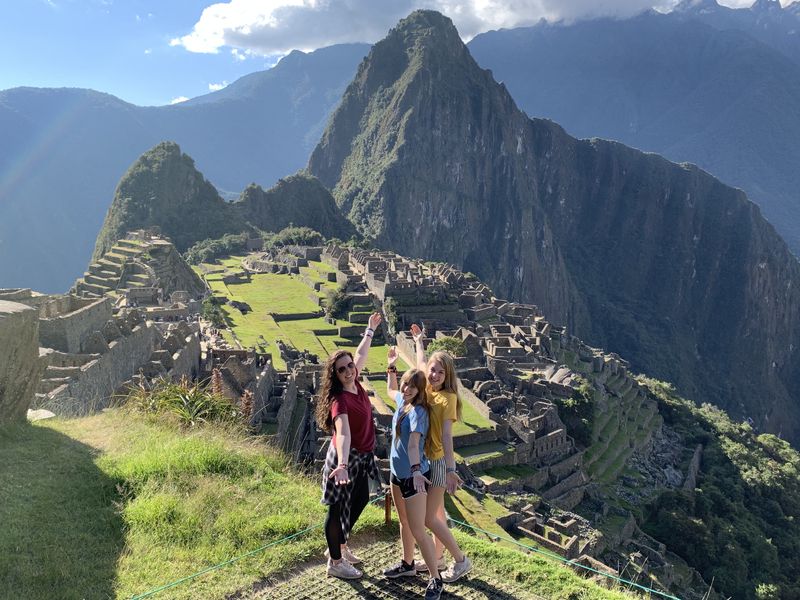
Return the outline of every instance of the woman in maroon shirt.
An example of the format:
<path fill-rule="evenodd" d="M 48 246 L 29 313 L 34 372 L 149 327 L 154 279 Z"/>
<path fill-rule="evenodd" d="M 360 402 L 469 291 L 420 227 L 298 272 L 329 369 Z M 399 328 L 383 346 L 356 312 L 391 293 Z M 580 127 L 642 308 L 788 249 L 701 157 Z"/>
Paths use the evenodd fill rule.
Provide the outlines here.
<path fill-rule="evenodd" d="M 371 404 L 365 391 L 359 381 L 359 375 L 367 357 L 375 329 L 381 322 L 380 313 L 372 313 L 368 326 L 354 356 L 349 351 L 339 350 L 327 359 L 323 373 L 321 389 L 316 408 L 316 419 L 319 427 L 333 434 L 323 470 L 323 492 L 322 503 L 329 507 L 325 523 L 325 533 L 328 546 L 328 575 L 348 579 L 360 578 L 363 574 L 352 565 L 362 561 L 347 548 L 347 541 L 353 526 L 368 502 L 369 494 L 368 477 L 379 478 L 374 459 L 375 435 Z"/>

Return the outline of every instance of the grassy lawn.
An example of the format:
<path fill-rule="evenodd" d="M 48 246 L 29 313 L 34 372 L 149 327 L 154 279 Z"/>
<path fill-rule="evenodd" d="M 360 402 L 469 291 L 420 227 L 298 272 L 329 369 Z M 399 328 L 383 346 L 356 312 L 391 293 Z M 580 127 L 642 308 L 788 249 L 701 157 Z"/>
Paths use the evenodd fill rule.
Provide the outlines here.
<path fill-rule="evenodd" d="M 493 467 L 485 470 L 482 473 L 491 477 L 497 480 L 502 484 L 534 475 L 539 470 L 529 465 L 510 465 L 506 466 Z"/>
<path fill-rule="evenodd" d="M 470 465 L 486 460 L 500 457 L 507 453 L 514 452 L 514 449 L 503 442 L 493 442 L 460 448 L 456 451 L 456 455 L 469 462 Z"/>
<path fill-rule="evenodd" d="M 292 471 L 285 458 L 258 439 L 219 429 L 185 431 L 116 410 L 83 419 L 46 421 L 39 424 L 0 429 L 3 459 L 0 469 L 0 597 L 17 598 L 24 589 L 24 598 L 130 598 L 317 524 L 325 518 L 317 481 Z M 322 553 L 325 538 L 319 529 L 192 581 L 161 592 L 157 598 L 221 598 L 265 576 Z M 370 506 L 358 526 L 369 530 L 382 522 L 382 511 Z"/>
<path fill-rule="evenodd" d="M 159 592 L 157 598 L 204 599 L 228 597 L 257 583 L 294 571 L 308 561 L 322 562 L 324 507 L 320 504 L 317 478 L 300 474 L 289 465 L 285 457 L 256 437 L 246 437 L 240 431 L 218 427 L 182 430 L 161 419 L 152 419 L 115 409 L 90 417 L 0 428 L 3 457 L 0 468 L 0 597 L 33 599 L 132 598 L 270 544 L 280 542 L 253 555 Z M 484 573 L 512 581 L 547 598 L 622 598 L 627 597 L 598 587 L 548 559 L 529 555 L 456 531 L 459 543 Z M 451 513 L 495 534 L 491 521 L 506 510 L 489 497 L 480 500 L 460 491 L 451 507 Z M 358 522 L 355 548 L 371 539 L 396 539 L 398 526 L 383 527 L 383 509 L 369 506 Z M 311 529 L 289 541 L 285 537 Z"/>

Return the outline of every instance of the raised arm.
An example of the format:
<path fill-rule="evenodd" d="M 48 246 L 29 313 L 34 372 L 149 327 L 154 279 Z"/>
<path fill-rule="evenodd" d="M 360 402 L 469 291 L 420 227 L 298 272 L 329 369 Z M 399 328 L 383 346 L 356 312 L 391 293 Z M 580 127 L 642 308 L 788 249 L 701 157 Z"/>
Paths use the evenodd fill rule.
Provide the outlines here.
<path fill-rule="evenodd" d="M 397 374 L 396 363 L 398 356 L 395 346 L 391 346 L 387 353 L 387 394 L 389 398 L 394 398 L 394 396 L 399 389 L 397 378 Z"/>
<path fill-rule="evenodd" d="M 417 368 L 424 372 L 426 368 L 426 361 L 423 342 L 424 335 L 421 328 L 416 324 L 411 324 L 411 331 L 412 337 L 415 343 L 416 355 Z"/>
<path fill-rule="evenodd" d="M 367 358 L 375 330 L 381 322 L 381 317 L 380 313 L 376 312 L 369 316 L 369 324 L 357 349 L 354 358 L 354 362 L 360 374 Z"/>

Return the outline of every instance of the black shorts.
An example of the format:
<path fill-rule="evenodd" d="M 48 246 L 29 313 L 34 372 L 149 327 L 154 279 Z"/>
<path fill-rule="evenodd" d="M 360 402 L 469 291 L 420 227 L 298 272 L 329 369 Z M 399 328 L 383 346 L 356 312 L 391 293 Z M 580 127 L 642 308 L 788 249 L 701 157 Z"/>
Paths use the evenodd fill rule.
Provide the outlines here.
<path fill-rule="evenodd" d="M 401 496 L 405 499 L 410 498 L 417 494 L 417 492 L 414 487 L 413 480 L 413 476 L 408 478 L 400 479 L 393 474 L 392 473 L 390 480 L 391 484 L 396 485 L 401 490 Z M 422 475 L 429 480 L 430 471 L 428 471 Z M 425 491 L 427 492 L 430 484 L 425 483 Z"/>

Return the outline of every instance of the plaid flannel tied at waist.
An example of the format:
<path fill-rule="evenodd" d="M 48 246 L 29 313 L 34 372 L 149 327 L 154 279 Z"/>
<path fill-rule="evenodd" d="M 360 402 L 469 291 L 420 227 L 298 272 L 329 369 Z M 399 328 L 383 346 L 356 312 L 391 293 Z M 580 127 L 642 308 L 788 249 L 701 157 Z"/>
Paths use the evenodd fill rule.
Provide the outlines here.
<path fill-rule="evenodd" d="M 337 453 L 334 445 L 330 444 L 323 469 L 322 480 L 322 495 L 321 504 L 332 505 L 340 503 L 340 515 L 343 533 L 347 539 L 352 528 L 350 521 L 351 496 L 355 481 L 362 477 L 369 477 L 376 480 L 380 484 L 381 478 L 372 452 L 361 453 L 351 448 L 348 459 L 348 472 L 351 483 L 344 485 L 337 485 L 330 475 L 339 463 Z"/>
<path fill-rule="evenodd" d="M 349 500 L 355 480 L 362 476 L 367 476 L 381 483 L 381 478 L 372 452 L 360 453 L 354 449 L 350 449 L 348 460 L 348 471 L 350 483 L 346 485 L 336 485 L 334 479 L 330 478 L 330 474 L 337 466 L 339 462 L 335 446 L 330 444 L 326 457 L 323 471 L 322 492 L 323 490 L 322 504 L 329 505 L 345 500 Z"/>

